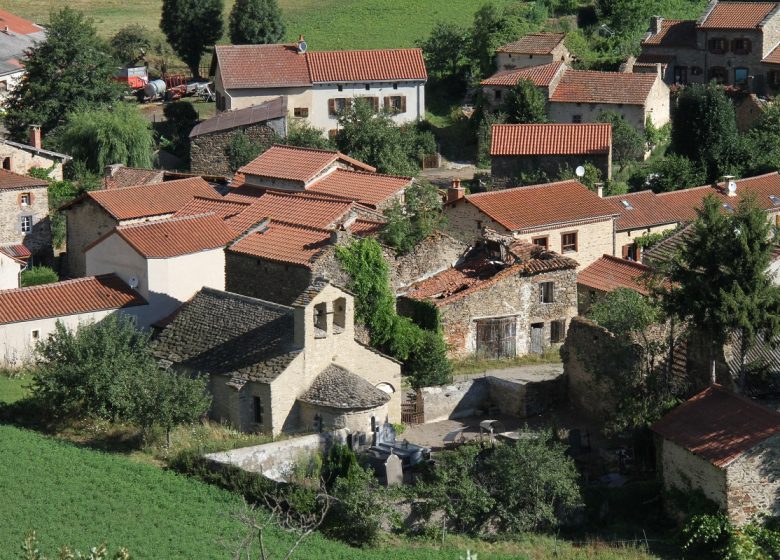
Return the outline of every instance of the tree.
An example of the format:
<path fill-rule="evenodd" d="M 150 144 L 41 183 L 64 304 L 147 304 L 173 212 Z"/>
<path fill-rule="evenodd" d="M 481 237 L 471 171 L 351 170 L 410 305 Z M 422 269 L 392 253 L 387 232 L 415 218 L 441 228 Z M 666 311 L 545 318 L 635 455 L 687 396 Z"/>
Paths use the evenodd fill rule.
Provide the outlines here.
<path fill-rule="evenodd" d="M 751 195 L 741 198 L 733 213 L 724 212 L 720 200 L 708 195 L 698 213 L 687 241 L 675 257 L 670 270 L 666 271 L 670 285 L 659 290 L 666 310 L 697 328 L 710 342 L 709 350 L 711 380 L 716 381 L 715 360 L 718 349 L 735 334 L 739 334 L 741 366 L 736 382 L 743 387 L 749 372 L 746 361 L 747 352 L 760 341 L 772 344 L 780 332 L 780 287 L 776 286 L 767 270 L 772 252 L 771 227 L 765 214 Z"/>
<path fill-rule="evenodd" d="M 646 166 L 641 166 L 632 176 L 630 180 L 635 190 L 650 188 L 654 193 L 668 192 L 698 186 L 705 183 L 705 177 L 703 169 L 696 163 L 684 156 L 676 154 L 669 154 Z"/>
<path fill-rule="evenodd" d="M 138 24 L 130 24 L 122 28 L 113 35 L 109 42 L 112 53 L 117 63 L 124 66 L 132 66 L 142 60 L 150 50 L 152 46 L 152 40 L 148 31 L 145 27 Z"/>
<path fill-rule="evenodd" d="M 93 21 L 80 12 L 67 7 L 51 13 L 46 38 L 27 51 L 20 62 L 25 66 L 25 79 L 10 93 L 6 102 L 5 124 L 15 139 L 23 141 L 27 135 L 27 127 L 32 124 L 41 125 L 43 133 L 47 133 L 63 122 L 66 115 L 78 107 L 91 107 L 114 101 L 122 88 L 112 80 L 115 71 L 114 62 L 108 47 L 99 37 Z"/>
<path fill-rule="evenodd" d="M 215 44 L 223 36 L 223 0 L 163 0 L 160 27 L 173 48 L 190 69 L 193 77 L 199 78 L 201 57 L 207 48 Z"/>
<path fill-rule="evenodd" d="M 293 146 L 332 150 L 334 146 L 333 142 L 324 135 L 324 131 L 309 124 L 305 121 L 297 120 L 292 120 L 288 125 L 287 136 L 273 139 L 275 143 L 281 143 Z"/>
<path fill-rule="evenodd" d="M 474 66 L 474 73 L 479 77 L 488 76 L 494 72 L 494 56 L 497 48 L 515 38 L 518 34 L 518 28 L 505 12 L 500 11 L 496 5 L 488 2 L 482 5 L 475 13 L 470 35 L 470 56 Z"/>
<path fill-rule="evenodd" d="M 440 332 L 429 330 L 421 329 L 419 337 L 405 364 L 404 372 L 410 379 L 410 383 L 413 389 L 430 386 L 444 385 L 452 381 L 452 364 L 447 357 L 447 346 Z"/>
<path fill-rule="evenodd" d="M 742 148 L 743 176 L 752 176 L 774 171 L 780 168 L 780 140 L 776 132 L 780 126 L 780 105 L 772 103 L 757 123 L 742 137 L 743 143 Z"/>
<path fill-rule="evenodd" d="M 234 172 L 248 163 L 253 160 L 264 151 L 265 147 L 251 140 L 244 131 L 237 131 L 230 139 L 225 149 L 225 153 L 230 169 Z"/>
<path fill-rule="evenodd" d="M 285 33 L 285 27 L 282 19 L 282 15 L 276 0 L 236 0 L 230 15 L 229 27 L 231 42 L 235 44 L 272 44 L 281 42 Z"/>
<path fill-rule="evenodd" d="M 584 174 L 580 178 L 576 173 L 567 163 L 565 167 L 559 168 L 558 180 L 566 180 L 573 179 L 579 181 L 590 189 L 596 191 L 596 183 L 602 183 L 602 173 L 600 169 L 589 162 L 585 162 L 582 166 L 584 169 Z M 612 194 L 607 191 L 609 190 L 605 188 L 605 194 Z"/>
<path fill-rule="evenodd" d="M 621 168 L 627 163 L 631 161 L 635 161 L 643 157 L 645 150 L 645 142 L 642 136 L 618 113 L 609 111 L 601 113 L 597 121 L 612 124 L 612 144 L 613 160 L 620 164 Z"/>
<path fill-rule="evenodd" d="M 422 49 L 426 64 L 426 68 L 429 74 L 439 79 L 462 76 L 468 71 L 468 62 L 467 53 L 469 38 L 469 34 L 466 29 L 449 22 L 437 22 L 427 39 L 423 41 L 418 41 L 418 46 Z"/>
<path fill-rule="evenodd" d="M 736 174 L 740 144 L 733 104 L 725 94 L 722 87 L 713 82 L 708 84 L 694 84 L 682 90 L 678 98 L 671 134 L 671 151 L 694 162 L 700 162 L 704 169 L 707 181 L 714 181 L 726 173 Z"/>
<path fill-rule="evenodd" d="M 506 114 L 508 123 L 524 124 L 543 123 L 547 121 L 547 103 L 544 95 L 534 84 L 531 80 L 525 79 L 520 81 L 510 89 L 502 106 L 502 112 Z"/>
<path fill-rule="evenodd" d="M 492 126 L 495 124 L 501 124 L 507 122 L 507 115 L 502 112 L 483 112 L 478 122 L 477 131 L 477 163 L 479 167 L 487 168 L 491 166 L 490 149 L 492 138 Z"/>
<path fill-rule="evenodd" d="M 52 268 L 45 266 L 35 266 L 26 270 L 21 273 L 21 283 L 22 287 L 26 287 L 53 283 L 59 281 L 59 276 Z"/>
<path fill-rule="evenodd" d="M 597 0 L 596 7 L 598 16 L 610 29 L 620 35 L 631 36 L 644 32 L 654 9 L 653 3 L 645 0 Z"/>
<path fill-rule="evenodd" d="M 336 478 L 332 491 L 333 503 L 327 521 L 327 534 L 354 546 L 370 546 L 376 543 L 380 532 L 382 519 L 386 509 L 382 489 L 373 473 L 356 465 L 347 470 L 346 475 Z"/>
<path fill-rule="evenodd" d="M 384 242 L 396 249 L 399 254 L 405 254 L 409 252 L 420 242 L 426 238 L 442 225 L 445 219 L 442 210 L 442 200 L 436 186 L 429 182 L 420 180 L 414 182 L 405 192 L 405 202 L 403 206 L 397 201 L 383 213 L 388 221 L 381 234 Z"/>
<path fill-rule="evenodd" d="M 112 106 L 77 109 L 67 115 L 65 123 L 54 132 L 53 142 L 64 152 L 85 163 L 88 170 L 101 174 L 106 165 L 117 163 L 135 167 L 151 168 L 153 161 L 154 137 L 150 122 L 142 116 L 137 106 L 126 103 L 117 103 Z"/>

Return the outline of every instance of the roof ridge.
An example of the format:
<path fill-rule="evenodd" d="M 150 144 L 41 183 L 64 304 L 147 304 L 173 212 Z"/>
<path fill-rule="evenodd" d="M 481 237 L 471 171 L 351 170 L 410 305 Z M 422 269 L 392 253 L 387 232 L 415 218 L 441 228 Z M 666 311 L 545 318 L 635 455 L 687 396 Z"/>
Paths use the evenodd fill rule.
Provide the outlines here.
<path fill-rule="evenodd" d="M 333 230 L 311 226 L 303 224 L 299 224 L 278 219 L 268 218 L 269 224 L 274 224 L 274 223 L 297 229 L 307 230 L 312 231 L 331 234 Z"/>
<path fill-rule="evenodd" d="M 167 224 L 173 222 L 178 222 L 205 218 L 211 216 L 218 218 L 216 214 L 212 212 L 203 212 L 203 213 L 188 215 L 172 217 L 159 220 L 154 220 L 129 224 L 121 224 L 114 227 L 115 231 L 123 231 L 145 227 L 149 227 Z M 219 219 L 220 223 L 224 220 Z"/>
<path fill-rule="evenodd" d="M 293 198 L 301 200 L 313 200 L 327 202 L 339 203 L 348 205 L 353 203 L 348 198 L 344 197 L 338 197 L 335 195 L 330 195 L 316 191 L 305 191 L 299 192 L 268 189 L 262 196 L 258 197 L 257 201 L 249 204 L 249 206 L 253 206 L 261 201 L 264 196 L 276 196 L 286 198 Z"/>
<path fill-rule="evenodd" d="M 231 299 L 243 301 L 259 304 L 266 307 L 279 308 L 288 311 L 293 311 L 292 307 L 267 300 L 260 299 L 245 295 L 218 289 L 206 286 L 203 286 L 200 291 L 203 292 L 207 292 L 226 299 Z"/>
<path fill-rule="evenodd" d="M 252 203 L 241 200 L 231 200 L 227 199 L 223 196 L 219 198 L 212 198 L 200 195 L 195 195 L 190 202 L 194 200 L 198 200 L 212 202 L 216 202 L 228 204 L 237 204 L 247 206 L 251 206 Z"/>
<path fill-rule="evenodd" d="M 97 195 L 103 193 L 109 193 L 127 190 L 130 189 L 136 189 L 164 185 L 166 186 L 187 181 L 191 181 L 199 179 L 205 182 L 200 174 L 194 176 L 188 177 L 166 181 L 167 180 L 160 181 L 153 183 L 147 183 L 114 188 L 112 189 L 104 189 L 89 191 L 84 194 L 91 195 Z M 148 169 L 148 171 L 155 171 L 164 172 L 164 170 L 160 170 Z M 144 168 L 138 168 L 145 170 Z"/>
<path fill-rule="evenodd" d="M 629 192 L 622 194 L 609 195 L 602 197 L 605 199 L 615 199 L 624 198 L 628 196 L 645 193 L 652 193 L 656 195 L 663 193 L 655 193 L 650 189 L 642 189 L 644 190 Z"/>
<path fill-rule="evenodd" d="M 279 147 L 283 148 L 296 150 L 313 152 L 326 153 L 336 155 L 342 153 L 337 150 L 329 150 L 318 148 L 306 147 L 302 147 L 293 145 L 276 143 L 269 147 L 267 151 L 275 147 Z"/>
<path fill-rule="evenodd" d="M 337 49 L 318 51 L 310 51 L 305 54 L 310 55 L 340 53 L 355 53 L 378 52 L 401 52 L 418 51 L 422 52 L 422 49 L 418 47 L 399 47 L 395 48 L 387 48 L 365 49 Z"/>
<path fill-rule="evenodd" d="M 58 288 L 59 286 L 83 283 L 96 279 L 110 278 L 113 277 L 120 278 L 114 273 L 105 273 L 102 274 L 71 279 L 63 280 L 46 284 L 30 286 L 0 290 L 0 295 L 4 294 L 21 292 L 44 291 L 51 289 Z"/>

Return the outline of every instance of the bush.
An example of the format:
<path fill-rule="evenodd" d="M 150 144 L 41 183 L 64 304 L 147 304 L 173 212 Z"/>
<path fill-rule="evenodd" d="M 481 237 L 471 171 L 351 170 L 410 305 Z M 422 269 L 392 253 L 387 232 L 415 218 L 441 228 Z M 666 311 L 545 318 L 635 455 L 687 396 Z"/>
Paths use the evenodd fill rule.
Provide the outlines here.
<path fill-rule="evenodd" d="M 332 495 L 335 500 L 329 512 L 326 524 L 326 533 L 353 546 L 367 547 L 375 544 L 378 538 L 381 527 L 381 522 L 386 510 L 383 491 L 372 473 L 357 466 L 348 469 L 347 475 L 337 478 L 333 486 Z"/>
<path fill-rule="evenodd" d="M 683 528 L 683 548 L 699 557 L 706 558 L 719 558 L 725 560 L 761 560 L 780 557 L 780 534 L 776 531 L 754 523 L 739 528 L 732 525 L 723 513 L 712 515 L 694 515 Z"/>
<path fill-rule="evenodd" d="M 412 388 L 416 389 L 421 387 L 446 384 L 452 382 L 452 364 L 447 357 L 447 346 L 440 333 L 429 330 L 421 330 L 417 343 L 413 350 L 409 353 L 409 357 L 405 364 L 405 372 L 410 378 Z"/>
<path fill-rule="evenodd" d="M 191 124 L 198 120 L 198 114 L 191 102 L 185 101 L 177 101 L 164 105 L 163 112 L 166 120 L 178 126 L 182 125 Z"/>
<path fill-rule="evenodd" d="M 54 283 L 59 281 L 59 276 L 52 268 L 45 266 L 36 266 L 30 269 L 24 270 L 21 274 L 21 283 L 22 287 L 26 287 L 47 284 Z"/>
<path fill-rule="evenodd" d="M 402 254 L 406 254 L 443 224 L 445 219 L 442 210 L 443 203 L 436 186 L 427 181 L 416 181 L 405 192 L 405 205 L 403 206 L 397 201 L 383 213 L 388 221 L 382 232 L 382 240 Z"/>
<path fill-rule="evenodd" d="M 252 141 L 243 131 L 239 131 L 232 136 L 225 150 L 225 154 L 227 158 L 231 171 L 236 171 L 254 159 L 264 151 L 264 147 Z"/>

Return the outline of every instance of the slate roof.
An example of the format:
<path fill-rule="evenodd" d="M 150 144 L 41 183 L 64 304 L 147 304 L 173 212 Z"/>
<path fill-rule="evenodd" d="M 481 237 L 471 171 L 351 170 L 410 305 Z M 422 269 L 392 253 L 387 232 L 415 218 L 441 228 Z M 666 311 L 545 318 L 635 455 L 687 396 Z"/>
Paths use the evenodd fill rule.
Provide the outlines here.
<path fill-rule="evenodd" d="M 153 345 L 154 354 L 163 364 L 189 371 L 228 376 L 237 385 L 249 380 L 267 383 L 272 381 L 282 373 L 302 350 L 294 345 L 292 308 L 240 295 L 203 287 L 189 302 L 184 304 L 176 316 L 162 331 Z"/>
<path fill-rule="evenodd" d="M 562 70 L 568 70 L 563 62 L 553 62 L 548 64 L 497 72 L 480 83 L 484 86 L 505 86 L 509 87 L 517 85 L 522 80 L 530 80 L 538 87 L 545 87 L 549 86 L 551 82 Z"/>
<path fill-rule="evenodd" d="M 345 410 L 360 410 L 376 408 L 390 401 L 390 395 L 378 389 L 365 379 L 335 364 L 331 364 L 316 377 L 309 389 L 299 396 L 298 400 L 314 405 Z"/>
<path fill-rule="evenodd" d="M 661 197 L 649 190 L 609 196 L 603 198 L 612 204 L 619 216 L 617 220 L 617 231 L 623 231 L 649 227 L 665 224 L 678 223 L 680 214 L 679 209 L 673 207 L 667 199 Z"/>
<path fill-rule="evenodd" d="M 514 231 L 548 225 L 559 224 L 583 220 L 607 218 L 618 214 L 612 205 L 574 179 L 532 186 L 517 187 L 503 190 L 467 195 L 465 200 L 476 207 L 489 217 L 509 230 Z"/>
<path fill-rule="evenodd" d="M 409 80 L 427 80 L 427 75 L 422 50 L 418 48 L 408 48 L 406 49 L 347 50 L 333 51 L 313 51 L 306 54 L 311 80 L 315 83 L 384 81 Z"/>
<path fill-rule="evenodd" d="M 115 274 L 100 275 L 36 286 L 0 291 L 0 324 L 5 324 L 66 316 L 112 309 L 117 309 L 145 305 L 146 301 Z"/>
<path fill-rule="evenodd" d="M 25 175 L 21 175 L 4 169 L 0 169 L 0 190 L 18 190 L 34 188 L 48 187 L 48 182 L 44 180 L 33 178 Z"/>
<path fill-rule="evenodd" d="M 72 160 L 72 156 L 41 148 L 37 148 L 31 145 L 0 138 L 0 143 L 37 155 L 41 155 L 50 159 L 55 159 L 59 160 L 63 163 Z"/>
<path fill-rule="evenodd" d="M 652 269 L 642 264 L 606 254 L 578 273 L 577 284 L 603 292 L 610 292 L 619 288 L 629 288 L 647 296 L 648 291 L 641 279 Z"/>
<path fill-rule="evenodd" d="M 377 171 L 374 168 L 338 152 L 334 151 L 279 145 L 274 145 L 245 166 L 241 167 L 237 172 L 243 174 L 308 183 L 319 175 L 327 168 L 339 160 L 370 172 Z"/>
<path fill-rule="evenodd" d="M 331 244 L 331 231 L 270 220 L 265 226 L 244 236 L 228 247 L 228 251 L 260 258 L 281 263 L 302 266 L 310 268 L 325 247 Z"/>
<path fill-rule="evenodd" d="M 629 73 L 574 70 L 567 70 L 550 96 L 550 102 L 644 105 L 658 77 L 655 73 Z"/>
<path fill-rule="evenodd" d="M 659 33 L 653 34 L 649 34 L 642 42 L 643 47 L 644 46 L 696 48 L 696 20 L 663 19 Z"/>
<path fill-rule="evenodd" d="M 515 41 L 509 43 L 498 48 L 496 52 L 518 54 L 550 54 L 565 38 L 565 33 L 531 33 L 526 35 Z"/>
<path fill-rule="evenodd" d="M 204 135 L 229 130 L 235 128 L 248 126 L 266 121 L 285 117 L 287 113 L 287 102 L 286 97 L 278 97 L 267 102 L 242 109 L 222 112 L 209 119 L 199 122 L 191 131 L 188 137 L 193 138 Z"/>
<path fill-rule="evenodd" d="M 541 155 L 608 154 L 611 149 L 612 140 L 611 125 L 607 123 L 596 124 L 497 124 L 492 126 L 490 156 L 514 155 Z"/>
<path fill-rule="evenodd" d="M 411 184 L 412 178 L 343 169 L 338 169 L 311 184 L 307 190 L 310 192 L 336 196 L 354 201 L 372 208 L 376 208 Z"/>
<path fill-rule="evenodd" d="M 732 393 L 719 385 L 713 385 L 693 397 L 673 410 L 652 425 L 652 430 L 663 438 L 679 446 L 704 459 L 719 468 L 724 468 L 755 446 L 770 437 L 780 432 L 780 414 L 746 398 Z"/>
<path fill-rule="evenodd" d="M 779 3 L 769 2 L 745 2 L 719 1 L 705 14 L 698 24 L 699 28 L 706 29 L 752 29 L 760 27 L 767 17 L 777 9 Z"/>

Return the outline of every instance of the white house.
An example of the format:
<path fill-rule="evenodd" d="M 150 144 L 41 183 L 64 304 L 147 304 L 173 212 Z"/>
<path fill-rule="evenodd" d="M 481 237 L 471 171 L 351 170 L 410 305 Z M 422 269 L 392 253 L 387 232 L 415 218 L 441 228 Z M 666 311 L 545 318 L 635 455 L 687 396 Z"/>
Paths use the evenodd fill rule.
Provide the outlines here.
<path fill-rule="evenodd" d="M 15 248 L 20 247 L 24 249 L 24 246 L 0 246 L 0 290 L 11 289 L 20 287 L 20 276 L 22 271 L 26 268 L 27 264 L 25 260 L 16 256 Z"/>
<path fill-rule="evenodd" d="M 54 332 L 57 321 L 61 321 L 66 327 L 73 329 L 84 323 L 95 322 L 118 310 L 134 316 L 145 309 L 146 301 L 117 276 L 110 274 L 30 287 L 0 291 L 0 366 L 10 368 L 22 366 L 33 357 L 35 344 Z"/>
<path fill-rule="evenodd" d="M 24 51 L 45 38 L 45 28 L 13 14 L 0 8 L 0 105 L 2 105 L 8 93 L 16 87 L 24 75 L 25 71 L 21 61 Z"/>
<path fill-rule="evenodd" d="M 339 112 L 350 106 L 355 98 L 364 97 L 377 111 L 384 109 L 390 112 L 397 123 L 414 122 L 425 118 L 425 99 L 424 86 L 428 78 L 422 53 L 418 48 L 308 52 L 302 36 L 298 44 L 248 45 L 216 45 L 210 74 L 214 77 L 218 111 L 229 111 L 257 105 L 278 97 L 286 98 L 289 116 L 306 120 L 310 124 L 331 134 L 335 134 Z"/>

